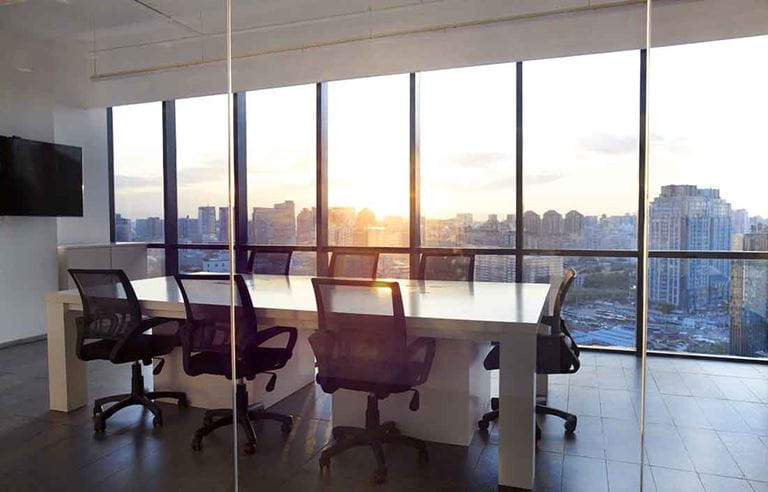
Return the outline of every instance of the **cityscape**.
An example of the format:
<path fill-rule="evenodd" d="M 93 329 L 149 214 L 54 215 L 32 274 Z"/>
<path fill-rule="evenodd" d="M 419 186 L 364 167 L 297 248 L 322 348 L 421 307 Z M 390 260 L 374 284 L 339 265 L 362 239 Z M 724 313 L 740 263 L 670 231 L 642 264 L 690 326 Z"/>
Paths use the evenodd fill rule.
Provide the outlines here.
<path fill-rule="evenodd" d="M 648 340 L 650 349 L 669 351 L 768 357 L 768 262 L 713 259 L 652 258 L 649 262 L 649 299 Z M 587 345 L 635 347 L 637 262 L 633 257 L 525 256 L 523 282 L 556 282 L 568 266 L 580 273 L 564 309 L 577 342 Z M 768 218 L 752 216 L 744 209 L 733 210 L 717 189 L 685 185 L 667 185 L 650 205 L 649 238 L 651 250 L 736 251 L 768 251 Z M 572 209 L 564 214 L 550 209 L 542 214 L 529 210 L 522 216 L 526 249 L 635 250 L 637 243 L 637 218 L 635 214 L 593 216 Z M 515 248 L 516 220 L 514 213 L 501 217 L 493 213 L 479 220 L 470 213 L 459 213 L 450 219 L 422 217 L 422 245 L 429 247 Z M 408 246 L 409 219 L 399 216 L 377 217 L 372 210 L 349 207 L 329 207 L 328 243 L 333 246 Z M 249 244 L 269 245 L 315 245 L 316 212 L 314 207 L 297 209 L 293 201 L 287 200 L 269 207 L 252 207 L 248 223 Z M 187 216 L 178 218 L 178 235 L 180 244 L 219 244 L 227 242 L 227 207 L 200 206 L 196 217 Z M 115 214 L 116 241 L 163 242 L 162 217 L 129 218 Z M 216 250 L 179 250 L 179 269 L 185 272 L 226 272 L 230 268 L 226 251 Z M 516 275 L 515 257 L 508 255 L 479 255 L 476 260 L 475 281 L 513 282 Z M 381 254 L 379 276 L 385 278 L 408 278 L 410 258 L 405 254 Z M 311 275 L 315 273 L 315 254 L 296 252 L 292 260 L 291 273 Z M 163 274 L 162 257 L 150 255 L 150 271 Z"/>

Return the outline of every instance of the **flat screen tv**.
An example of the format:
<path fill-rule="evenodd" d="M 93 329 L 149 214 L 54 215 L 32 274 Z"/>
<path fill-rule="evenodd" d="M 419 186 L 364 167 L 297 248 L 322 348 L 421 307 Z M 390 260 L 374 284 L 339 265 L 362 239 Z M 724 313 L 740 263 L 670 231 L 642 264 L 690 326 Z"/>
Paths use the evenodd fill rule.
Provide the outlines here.
<path fill-rule="evenodd" d="M 82 167 L 82 150 L 78 147 L 29 140 L 17 137 L 0 137 L 0 215 L 13 216 L 74 216 L 79 217 L 83 215 Z"/>

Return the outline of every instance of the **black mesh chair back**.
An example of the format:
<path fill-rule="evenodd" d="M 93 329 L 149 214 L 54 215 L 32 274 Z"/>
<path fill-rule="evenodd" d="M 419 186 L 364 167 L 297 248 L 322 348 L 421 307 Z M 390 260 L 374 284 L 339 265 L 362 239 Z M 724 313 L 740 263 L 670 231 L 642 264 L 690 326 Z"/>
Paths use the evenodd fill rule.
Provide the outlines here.
<path fill-rule="evenodd" d="M 78 352 L 86 340 L 106 340 L 119 341 L 129 336 L 139 329 L 142 319 L 141 307 L 128 277 L 122 270 L 98 270 L 70 269 L 69 272 L 80 294 L 83 306 L 83 316 L 78 332 Z"/>
<path fill-rule="evenodd" d="M 329 273 L 330 277 L 360 278 L 375 279 L 377 271 L 379 257 L 379 253 L 334 253 L 331 258 Z"/>
<path fill-rule="evenodd" d="M 282 252 L 262 251 L 252 250 L 249 256 L 247 266 L 247 272 L 255 274 L 284 275 L 289 275 L 292 255 L 292 251 Z"/>
<path fill-rule="evenodd" d="M 474 281 L 474 276 L 475 256 L 471 254 L 461 254 L 426 253 L 422 254 L 419 269 L 419 278 L 425 280 L 471 281 Z"/>
<path fill-rule="evenodd" d="M 186 315 L 186 323 L 180 330 L 185 371 L 191 375 L 196 375 L 198 370 L 192 368 L 191 359 L 196 353 L 210 353 L 212 360 L 214 354 L 231 354 L 231 327 L 229 302 L 222 304 L 223 299 L 229 300 L 229 275 L 199 274 L 175 275 L 185 305 Z M 247 286 L 241 275 L 235 275 L 235 331 L 238 356 L 251 345 L 258 335 L 255 315 Z M 220 362 L 227 365 L 226 369 L 231 377 L 229 357 L 219 357 Z"/>
<path fill-rule="evenodd" d="M 553 305 L 552 326 L 553 330 L 559 330 L 561 326 L 562 310 L 567 294 L 577 274 L 573 268 L 566 268 L 557 292 Z"/>
<path fill-rule="evenodd" d="M 393 282 L 322 278 L 313 278 L 312 282 L 317 302 L 320 333 L 324 335 L 328 345 L 316 351 L 318 366 L 318 381 L 322 383 L 329 378 L 338 378 L 346 380 L 357 380 L 363 383 L 398 384 L 398 373 L 405 365 L 408 355 L 405 321 L 399 283 Z"/>

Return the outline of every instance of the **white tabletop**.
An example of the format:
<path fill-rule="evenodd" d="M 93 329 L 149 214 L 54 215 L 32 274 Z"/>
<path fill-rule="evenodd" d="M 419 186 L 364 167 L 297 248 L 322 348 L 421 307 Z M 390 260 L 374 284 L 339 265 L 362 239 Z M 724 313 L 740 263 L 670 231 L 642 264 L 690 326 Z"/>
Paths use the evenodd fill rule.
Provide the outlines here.
<path fill-rule="evenodd" d="M 426 281 L 395 279 L 400 285 L 409 333 L 450 338 L 494 340 L 512 330 L 518 334 L 525 332 L 533 334 L 545 308 L 550 287 L 549 284 L 437 281 Z M 251 294 L 253 304 L 259 318 L 298 323 L 303 326 L 316 324 L 316 303 L 310 276 L 244 275 Z M 184 317 L 184 309 L 180 293 L 173 277 L 159 277 L 131 282 L 146 314 Z M 46 301 L 80 306 L 80 299 L 76 289 L 47 294 Z M 228 282 L 216 282 L 211 289 L 210 304 L 229 304 Z"/>

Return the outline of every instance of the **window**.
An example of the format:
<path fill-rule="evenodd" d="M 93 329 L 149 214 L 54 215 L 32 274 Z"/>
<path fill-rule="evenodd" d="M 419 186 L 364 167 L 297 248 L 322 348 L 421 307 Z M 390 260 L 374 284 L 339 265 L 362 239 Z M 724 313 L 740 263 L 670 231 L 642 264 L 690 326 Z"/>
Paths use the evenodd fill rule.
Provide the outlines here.
<path fill-rule="evenodd" d="M 421 213 L 424 218 L 422 245 L 436 247 L 514 247 L 515 230 L 516 102 L 516 82 L 515 63 L 428 72 L 420 74 L 420 115 Z"/>
<path fill-rule="evenodd" d="M 115 241 L 162 242 L 164 237 L 163 182 L 162 102 L 148 103 L 114 107 L 112 111 L 113 129 L 114 187 L 115 201 Z"/>
<path fill-rule="evenodd" d="M 535 61 L 524 63 L 524 188 L 525 198 L 524 230 L 526 247 L 537 248 L 609 249 L 635 249 L 637 245 L 636 226 L 639 150 L 638 124 L 639 118 L 639 54 L 635 51 Z"/>
<path fill-rule="evenodd" d="M 315 112 L 316 90 L 314 84 L 293 87 L 247 92 L 246 99 L 247 167 L 249 242 L 257 244 L 299 245 L 314 245 L 316 241 L 315 181 L 316 149 L 316 126 Z"/>
<path fill-rule="evenodd" d="M 226 243 L 228 239 L 228 211 L 227 204 L 228 182 L 228 112 L 227 107 L 228 99 L 224 94 L 176 101 L 177 174 L 178 222 L 178 243 Z M 228 257 L 226 251 L 190 250 L 179 250 L 180 271 L 228 271 Z"/>
<path fill-rule="evenodd" d="M 651 125 L 650 177 L 651 181 L 651 248 L 678 250 L 723 250 L 740 249 L 738 237 L 763 224 L 768 226 L 768 202 L 765 198 L 765 183 L 757 170 L 764 169 L 768 153 L 764 143 L 768 128 L 768 65 L 756 61 L 764 59 L 768 50 L 768 36 L 692 44 L 654 49 L 649 94 Z"/>
<path fill-rule="evenodd" d="M 328 86 L 329 241 L 330 245 L 379 246 L 408 246 L 409 228 L 409 74 L 332 82 Z"/>

